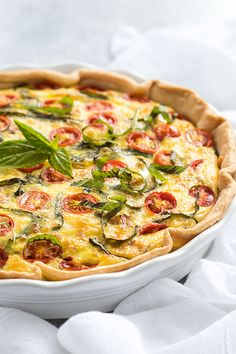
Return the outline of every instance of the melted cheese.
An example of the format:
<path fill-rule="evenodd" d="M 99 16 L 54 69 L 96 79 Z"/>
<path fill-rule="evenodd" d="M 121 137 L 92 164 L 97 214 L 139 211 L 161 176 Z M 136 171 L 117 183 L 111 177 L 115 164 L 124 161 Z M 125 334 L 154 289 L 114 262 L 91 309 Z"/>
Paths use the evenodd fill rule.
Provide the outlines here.
<path fill-rule="evenodd" d="M 50 198 L 49 202 L 40 210 L 33 212 L 39 221 L 38 228 L 27 235 L 25 231 L 32 221 L 32 217 L 26 213 L 20 214 L 11 210 L 20 209 L 16 193 L 18 185 L 0 187 L 0 212 L 9 216 L 14 220 L 15 226 L 7 235 L 0 236 L 0 247 L 4 248 L 12 240 L 9 252 L 10 256 L 6 264 L 3 268 L 9 270 L 30 271 L 30 267 L 22 258 L 22 253 L 28 238 L 39 234 L 48 233 L 56 235 L 62 244 L 63 258 L 72 257 L 74 261 L 87 265 L 98 265 L 102 266 L 121 262 L 158 247 L 162 247 L 163 237 L 163 231 L 143 236 L 136 234 L 125 241 L 125 224 L 110 224 L 109 234 L 118 235 L 119 242 L 104 239 L 101 219 L 95 212 L 75 214 L 63 210 L 64 224 L 58 231 L 52 231 L 57 223 L 55 215 L 55 205 L 57 198 L 63 199 L 67 196 L 78 193 L 84 193 L 84 187 L 71 186 L 72 180 L 61 183 L 46 183 L 40 179 L 41 171 L 37 170 L 29 175 L 37 177 L 22 187 L 23 192 L 36 191 L 47 193 Z M 104 202 L 111 197 L 119 195 L 125 195 L 129 205 L 141 206 L 133 210 L 126 205 L 117 215 L 125 214 L 129 219 L 129 225 L 140 227 L 148 223 L 160 220 L 162 216 L 148 211 L 143 204 L 146 196 L 156 191 L 171 192 L 178 201 L 173 213 L 192 214 L 195 209 L 195 199 L 189 195 L 189 189 L 196 185 L 205 185 L 210 187 L 217 196 L 217 182 L 218 176 L 217 157 L 213 147 L 197 147 L 187 142 L 185 138 L 185 132 L 194 127 L 192 123 L 178 118 L 172 123 L 182 134 L 177 138 L 166 137 L 161 141 L 159 150 L 173 150 L 185 166 L 189 166 L 193 160 L 204 160 L 196 169 L 188 167 L 180 174 L 172 174 L 162 173 L 167 180 L 160 185 L 156 185 L 149 191 L 134 195 L 127 194 L 113 189 L 120 182 L 115 178 L 107 179 L 103 189 L 103 194 L 95 190 L 89 192 L 100 202 Z M 74 119 L 66 122 L 60 120 L 40 119 L 31 116 L 24 107 L 24 98 L 21 90 L 2 90 L 1 94 L 18 94 L 18 99 L 9 107 L 14 111 L 23 112 L 23 117 L 11 115 L 11 127 L 2 133 L 3 141 L 9 140 L 22 139 L 22 135 L 14 123 L 14 118 L 29 125 L 49 139 L 52 130 L 60 127 L 71 126 L 81 130 L 88 125 L 89 117 L 98 111 L 87 109 L 86 104 L 95 103 L 99 100 L 82 94 L 76 87 L 66 88 L 37 90 L 31 89 L 27 90 L 28 97 L 25 102 L 30 105 L 45 106 L 45 101 L 52 100 L 59 100 L 65 96 L 71 96 L 74 101 L 71 115 Z M 153 161 L 153 156 L 138 156 L 128 150 L 127 134 L 121 135 L 130 128 L 133 117 L 137 113 L 139 119 L 149 115 L 153 107 L 159 104 L 153 101 L 141 102 L 127 99 L 124 94 L 109 90 L 101 93 L 107 96 L 112 108 L 105 111 L 114 113 L 117 121 L 114 127 L 114 134 L 119 135 L 115 140 L 114 146 L 110 148 L 99 147 L 94 149 L 94 153 L 102 155 L 108 152 L 116 156 L 114 159 L 124 162 L 130 170 L 138 172 L 150 184 L 152 180 L 146 166 Z M 79 181 L 86 178 L 91 179 L 95 167 L 93 149 L 78 146 L 67 147 L 72 159 L 74 181 Z M 174 215 L 164 221 L 169 227 L 184 228 L 192 227 L 197 222 L 190 218 L 186 218 L 180 215 Z M 10 167 L 0 169 L 0 181 L 15 177 L 25 179 L 26 174 Z M 204 219 L 211 209 L 212 205 L 208 207 L 200 207 L 195 216 L 195 220 L 200 221 Z M 90 138 L 99 140 L 104 137 L 105 132 L 89 128 L 87 132 Z M 90 242 L 93 238 L 106 245 L 107 252 Z M 53 267 L 60 268 L 61 259 L 57 258 L 48 263 Z M 166 107 L 166 112 L 174 112 L 172 108 Z M 49 167 L 49 163 L 45 161 L 43 169 Z M 60 106 L 56 101 L 51 107 Z M 175 248 L 182 246 L 176 243 Z"/>

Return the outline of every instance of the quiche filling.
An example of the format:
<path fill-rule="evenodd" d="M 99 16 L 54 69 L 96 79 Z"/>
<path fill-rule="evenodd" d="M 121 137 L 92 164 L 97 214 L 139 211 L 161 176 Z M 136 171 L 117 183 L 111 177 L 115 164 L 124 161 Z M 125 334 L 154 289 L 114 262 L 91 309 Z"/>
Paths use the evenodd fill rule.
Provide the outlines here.
<path fill-rule="evenodd" d="M 184 116 L 168 107 L 142 96 L 133 96 L 112 90 L 102 91 L 96 88 L 84 87 L 55 88 L 32 86 L 23 86 L 0 91 L 0 270 L 31 271 L 32 264 L 37 260 L 54 268 L 66 271 L 75 271 L 124 262 L 142 254 L 163 246 L 163 235 L 167 228 L 189 229 L 205 218 L 212 208 L 217 198 L 218 160 L 212 139 L 209 133 L 196 127 Z M 174 243 L 172 250 L 179 248 L 181 244 Z"/>

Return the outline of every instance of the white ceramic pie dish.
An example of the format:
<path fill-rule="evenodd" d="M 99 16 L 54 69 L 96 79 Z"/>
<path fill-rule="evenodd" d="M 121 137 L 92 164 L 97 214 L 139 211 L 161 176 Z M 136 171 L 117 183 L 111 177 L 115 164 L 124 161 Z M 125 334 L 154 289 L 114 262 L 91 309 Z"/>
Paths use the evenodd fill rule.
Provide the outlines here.
<path fill-rule="evenodd" d="M 200 234 L 184 246 L 176 251 L 166 255 L 146 261 L 146 262 L 124 271 L 115 273 L 98 274 L 70 280 L 57 282 L 47 282 L 35 280 L 23 279 L 8 279 L 0 281 L 0 306 L 13 307 L 27 311 L 48 319 L 53 318 L 65 318 L 77 313 L 90 310 L 111 311 L 123 299 L 156 278 L 160 278 L 167 277 L 175 280 L 179 280 L 189 273 L 196 262 L 205 255 L 214 239 L 219 235 L 224 225 L 236 210 L 236 200 L 233 201 L 224 218 L 216 224 Z M 83 63 L 73 63 L 71 64 L 63 64 L 44 67 L 67 73 L 78 67 L 91 67 Z M 31 65 L 26 64 L 5 67 L 1 70 L 18 70 L 36 67 Z M 145 79 L 135 74 L 119 71 L 126 75 L 131 77 L 140 82 Z"/>

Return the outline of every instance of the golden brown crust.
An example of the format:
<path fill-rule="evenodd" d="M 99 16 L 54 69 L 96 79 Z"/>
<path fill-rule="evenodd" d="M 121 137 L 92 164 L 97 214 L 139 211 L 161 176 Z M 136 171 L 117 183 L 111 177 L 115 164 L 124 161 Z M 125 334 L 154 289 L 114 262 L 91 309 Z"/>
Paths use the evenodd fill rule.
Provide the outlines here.
<path fill-rule="evenodd" d="M 142 263 L 149 259 L 157 257 L 169 253 L 172 248 L 173 242 L 168 229 L 159 232 L 163 238 L 162 242 L 163 246 L 155 249 L 133 258 L 133 259 L 125 261 L 124 262 L 112 265 L 92 268 L 87 270 L 73 271 L 67 271 L 56 269 L 41 262 L 35 262 L 34 264 L 40 267 L 43 275 L 47 280 L 66 280 L 84 276 L 94 274 L 108 273 L 117 272 L 130 268 L 134 266 Z"/>
<path fill-rule="evenodd" d="M 0 270 L 0 279 L 10 279 L 17 278 L 28 279 L 41 280 L 42 278 L 42 272 L 40 268 L 36 265 L 31 265 L 33 266 L 31 268 L 32 272 L 28 272 L 10 271 Z"/>
<path fill-rule="evenodd" d="M 134 266 L 147 260 L 170 252 L 172 245 L 172 240 L 177 243 L 182 244 L 186 243 L 200 233 L 213 225 L 223 217 L 236 192 L 236 185 L 234 177 L 236 171 L 235 152 L 235 145 L 232 127 L 226 119 L 218 114 L 201 98 L 194 91 L 155 80 L 145 82 L 140 84 L 135 81 L 120 74 L 92 69 L 78 69 L 69 74 L 63 74 L 58 72 L 47 70 L 30 70 L 0 73 L 0 88 L 4 88 L 21 83 L 39 81 L 41 80 L 48 81 L 61 86 L 68 86 L 77 84 L 83 86 L 94 86 L 106 89 L 112 89 L 138 95 L 146 95 L 153 100 L 172 107 L 178 112 L 188 116 L 191 121 L 198 127 L 211 132 L 215 142 L 216 148 L 219 154 L 220 167 L 218 183 L 219 195 L 218 199 L 211 211 L 202 222 L 189 229 L 179 229 L 171 228 L 163 232 L 164 242 L 164 246 L 119 264 L 101 267 L 80 271 L 68 271 L 58 270 L 40 262 L 35 262 L 34 264 L 47 280 L 65 280 L 87 275 L 94 274 L 120 271 Z M 28 273 L 12 272 L 0 271 L 0 278 L 9 278 L 20 277 L 25 278 L 40 279 L 39 274 L 35 271 L 32 275 Z"/>

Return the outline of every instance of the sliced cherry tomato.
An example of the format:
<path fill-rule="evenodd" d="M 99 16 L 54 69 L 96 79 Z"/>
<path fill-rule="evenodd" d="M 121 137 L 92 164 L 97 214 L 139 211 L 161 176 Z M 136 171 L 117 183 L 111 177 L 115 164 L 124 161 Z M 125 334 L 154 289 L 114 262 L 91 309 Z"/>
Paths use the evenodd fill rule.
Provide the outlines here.
<path fill-rule="evenodd" d="M 27 168 L 19 168 L 18 170 L 24 173 L 30 173 L 36 170 L 42 169 L 43 165 L 43 163 L 39 164 L 38 164 L 34 166 Z"/>
<path fill-rule="evenodd" d="M 109 171 L 114 168 L 118 168 L 119 169 L 124 168 L 128 167 L 126 166 L 128 165 L 123 162 L 118 160 L 109 160 L 103 165 L 102 170 L 103 171 Z"/>
<path fill-rule="evenodd" d="M 75 214 L 85 213 L 89 213 L 93 211 L 93 210 L 88 207 L 87 207 L 80 205 L 81 202 L 85 202 L 87 201 L 93 204 L 95 204 L 97 201 L 95 197 L 89 194 L 79 193 L 71 195 L 70 195 L 63 199 L 62 206 L 65 211 Z"/>
<path fill-rule="evenodd" d="M 0 107 L 4 107 L 9 105 L 15 100 L 16 100 L 17 97 L 15 95 L 9 94 L 3 94 L 5 95 L 0 95 Z"/>
<path fill-rule="evenodd" d="M 44 101 L 44 105 L 47 105 L 45 106 L 50 105 L 55 103 L 58 101 L 55 99 L 49 99 Z"/>
<path fill-rule="evenodd" d="M 130 101 L 133 101 L 141 103 L 146 103 L 150 102 L 150 99 L 148 97 L 140 95 L 135 95 L 128 94 L 124 95 L 124 98 Z"/>
<path fill-rule="evenodd" d="M 88 123 L 94 125 L 100 126 L 103 125 L 101 122 L 96 122 L 99 120 L 103 120 L 110 125 L 115 125 L 117 123 L 117 119 L 114 113 L 110 112 L 103 112 L 99 113 L 95 113 L 91 115 L 88 119 Z"/>
<path fill-rule="evenodd" d="M 59 172 L 50 167 L 42 171 L 41 176 L 42 180 L 48 183 L 62 183 L 69 180 L 68 179 L 68 178 Z"/>
<path fill-rule="evenodd" d="M 141 235 L 143 235 L 155 233 L 163 229 L 167 228 L 167 225 L 166 224 L 150 223 L 148 224 L 147 224 L 143 226 L 142 227 L 139 233 Z"/>
<path fill-rule="evenodd" d="M 56 257 L 57 257 L 61 256 L 62 252 L 62 247 L 58 245 L 53 243 L 49 240 L 35 240 L 35 241 L 28 243 L 25 247 L 23 251 L 23 258 L 30 262 L 39 261 L 44 262 L 42 263 L 47 263 Z"/>
<path fill-rule="evenodd" d="M 171 193 L 167 192 L 154 192 L 150 194 L 145 198 L 145 205 L 148 210 L 154 213 L 158 214 L 163 212 L 167 210 L 171 210 L 175 208 L 177 204 L 176 198 Z"/>
<path fill-rule="evenodd" d="M 59 141 L 58 145 L 62 147 L 66 146 L 70 146 L 75 144 L 79 142 L 81 139 L 82 135 L 80 130 L 76 128 L 72 127 L 59 127 L 61 128 L 54 129 L 50 134 L 50 140 L 53 140 L 57 135 L 59 139 Z"/>
<path fill-rule="evenodd" d="M 14 226 L 14 222 L 12 218 L 7 215 L 3 214 L 0 214 L 0 236 L 4 236 L 12 230 Z"/>
<path fill-rule="evenodd" d="M 30 192 L 26 192 L 20 196 L 18 200 L 18 204 L 20 208 L 25 210 L 32 211 L 41 210 L 50 200 L 50 198 L 48 194 L 44 192 L 38 191 L 28 191 Z"/>
<path fill-rule="evenodd" d="M 174 163 L 171 159 L 172 152 L 167 150 L 163 150 L 159 152 L 155 155 L 154 159 L 154 163 L 161 165 L 174 165 Z"/>
<path fill-rule="evenodd" d="M 72 271 L 77 271 L 89 269 L 93 268 L 97 265 L 87 265 L 81 264 L 74 262 L 72 257 L 67 257 L 60 263 L 61 267 L 67 270 Z"/>
<path fill-rule="evenodd" d="M 191 167 L 195 170 L 197 166 L 201 164 L 202 162 L 203 164 L 203 159 L 199 159 L 197 160 L 193 160 L 190 164 Z"/>
<path fill-rule="evenodd" d="M 10 119 L 8 117 L 4 116 L 0 116 L 0 132 L 6 131 L 9 127 L 11 123 Z"/>
<path fill-rule="evenodd" d="M 86 109 L 89 111 L 96 111 L 100 112 L 110 110 L 113 108 L 112 104 L 108 102 L 102 101 L 95 101 L 97 102 L 90 103 L 86 105 Z"/>
<path fill-rule="evenodd" d="M 129 148 L 143 152 L 149 154 L 153 154 L 157 151 L 159 147 L 159 143 L 156 138 L 144 132 L 133 132 L 129 134 L 128 139 L 127 138 Z"/>
<path fill-rule="evenodd" d="M 209 147 L 213 145 L 213 142 L 211 137 L 209 133 L 203 130 L 198 128 L 193 128 L 195 129 L 191 129 L 185 132 L 185 137 L 186 141 L 198 147 Z"/>
<path fill-rule="evenodd" d="M 215 203 L 216 198 L 215 194 L 211 188 L 207 186 L 203 185 L 198 185 L 194 186 L 189 189 L 189 195 L 196 199 L 197 206 L 198 205 L 203 207 L 207 207 L 210 206 Z"/>
<path fill-rule="evenodd" d="M 176 126 L 170 125 L 164 123 L 160 123 L 153 128 L 155 129 L 153 129 L 158 139 L 161 141 L 167 136 L 167 137 L 171 137 L 176 138 L 174 137 L 179 137 L 181 134 L 179 130 Z"/>
<path fill-rule="evenodd" d="M 0 268 L 4 267 L 8 259 L 8 256 L 5 250 L 1 248 L 0 249 Z"/>

